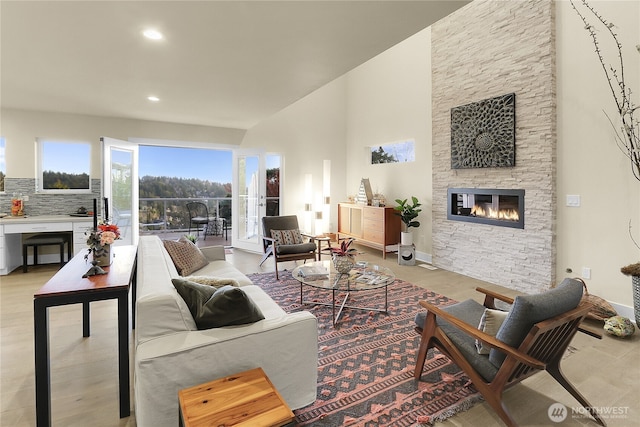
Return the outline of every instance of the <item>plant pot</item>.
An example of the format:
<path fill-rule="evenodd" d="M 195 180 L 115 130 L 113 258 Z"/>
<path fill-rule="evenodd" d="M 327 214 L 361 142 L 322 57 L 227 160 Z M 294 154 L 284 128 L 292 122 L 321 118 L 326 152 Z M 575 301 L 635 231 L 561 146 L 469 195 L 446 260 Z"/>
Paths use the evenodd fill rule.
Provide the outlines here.
<path fill-rule="evenodd" d="M 634 303 L 634 314 L 637 327 L 640 326 L 640 276 L 631 276 L 632 278 L 633 297 Z"/>
<path fill-rule="evenodd" d="M 413 236 L 411 232 L 401 232 L 401 245 L 405 246 L 403 245 L 409 246 L 413 244 Z"/>
<path fill-rule="evenodd" d="M 101 266 L 109 266 L 111 263 L 111 245 L 107 245 L 109 244 L 94 249 L 93 254 L 93 258 L 96 263 L 96 265 Z"/>
<path fill-rule="evenodd" d="M 340 273 L 344 274 L 349 272 L 353 267 L 354 263 L 353 258 L 346 256 L 341 256 L 333 255 L 333 263 L 336 270 Z"/>

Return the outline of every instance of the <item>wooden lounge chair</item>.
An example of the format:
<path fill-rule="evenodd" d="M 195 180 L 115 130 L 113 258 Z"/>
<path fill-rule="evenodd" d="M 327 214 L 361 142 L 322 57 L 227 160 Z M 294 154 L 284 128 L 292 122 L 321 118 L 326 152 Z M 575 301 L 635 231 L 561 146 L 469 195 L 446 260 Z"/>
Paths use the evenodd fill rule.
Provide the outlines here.
<path fill-rule="evenodd" d="M 303 260 L 315 260 L 317 247 L 313 240 L 310 240 L 310 236 L 300 232 L 298 225 L 298 220 L 296 215 L 290 215 L 286 216 L 267 216 L 262 218 L 263 234 L 263 244 L 264 254 L 259 265 L 262 265 L 270 256 L 274 256 L 276 278 L 279 279 L 278 264 L 280 262 Z M 288 245 L 283 242 L 278 243 L 278 239 L 273 238 L 272 230 L 279 232 L 292 232 L 298 236 L 300 240 L 296 242 L 290 242 Z M 309 241 L 304 243 L 303 238 Z"/>
<path fill-rule="evenodd" d="M 507 388 L 538 372 L 545 370 L 569 392 L 592 416 L 602 427 L 607 425 L 582 394 L 569 381 L 560 370 L 560 360 L 577 330 L 598 338 L 603 336 L 579 326 L 591 307 L 590 303 L 581 304 L 582 284 L 575 279 L 566 279 L 552 290 L 540 294 L 519 296 L 513 299 L 488 290 L 476 288 L 485 295 L 483 306 L 472 299 L 443 308 L 439 308 L 424 301 L 419 304 L 428 310 L 417 314 L 416 318 L 417 330 L 422 336 L 417 358 L 414 376 L 419 381 L 429 348 L 435 347 L 462 369 L 485 399 L 508 427 L 518 425 L 508 412 L 502 400 L 502 393 Z M 495 338 L 477 328 L 485 308 L 494 309 L 496 299 L 513 304 Z M 476 339 L 491 348 L 488 355 L 478 353 Z"/>

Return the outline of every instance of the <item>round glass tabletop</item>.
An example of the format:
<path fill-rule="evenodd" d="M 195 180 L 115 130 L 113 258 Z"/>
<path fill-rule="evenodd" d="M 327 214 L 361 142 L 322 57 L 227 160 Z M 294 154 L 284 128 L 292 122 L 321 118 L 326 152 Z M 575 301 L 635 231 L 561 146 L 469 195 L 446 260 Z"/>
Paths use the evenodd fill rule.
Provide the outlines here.
<path fill-rule="evenodd" d="M 292 276 L 297 280 L 305 284 L 316 288 L 351 291 L 368 290 L 375 289 L 387 286 L 395 281 L 395 275 L 392 270 L 386 267 L 367 262 L 357 262 L 349 273 L 340 273 L 335 270 L 332 262 L 327 260 L 308 263 L 298 266 L 292 270 Z"/>

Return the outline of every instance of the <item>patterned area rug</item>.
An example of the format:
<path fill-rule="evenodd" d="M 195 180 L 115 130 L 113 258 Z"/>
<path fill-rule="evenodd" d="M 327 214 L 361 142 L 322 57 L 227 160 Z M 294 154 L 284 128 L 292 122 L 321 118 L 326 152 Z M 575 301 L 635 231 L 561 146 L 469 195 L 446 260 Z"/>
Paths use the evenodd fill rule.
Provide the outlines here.
<path fill-rule="evenodd" d="M 331 308 L 324 306 L 300 305 L 300 285 L 287 270 L 280 273 L 280 281 L 276 281 L 273 273 L 248 275 L 250 279 L 262 288 L 287 312 L 309 310 L 319 319 L 319 338 L 318 396 L 315 403 L 295 411 L 297 426 L 411 426 L 428 425 L 445 419 L 469 408 L 482 399 L 465 375 L 445 357 L 438 352 L 430 353 L 420 382 L 414 381 L 413 372 L 420 337 L 414 330 L 414 316 L 419 308 L 418 301 L 423 299 L 443 307 L 456 301 L 401 280 L 388 287 L 388 313 L 346 309 L 336 329 L 332 325 Z M 352 292 L 350 304 L 367 307 L 384 307 L 384 290 Z M 330 302 L 330 292 L 304 286 L 305 299 L 317 302 Z"/>

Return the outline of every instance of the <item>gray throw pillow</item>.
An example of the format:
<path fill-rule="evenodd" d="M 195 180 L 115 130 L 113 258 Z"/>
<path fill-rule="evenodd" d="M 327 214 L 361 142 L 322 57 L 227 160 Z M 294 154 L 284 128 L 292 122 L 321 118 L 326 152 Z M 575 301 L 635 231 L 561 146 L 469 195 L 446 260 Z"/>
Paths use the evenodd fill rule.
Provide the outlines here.
<path fill-rule="evenodd" d="M 555 288 L 540 294 L 517 296 L 509 313 L 496 335 L 496 338 L 512 347 L 518 348 L 534 324 L 561 314 L 577 307 L 581 300 L 583 288 L 582 283 L 576 280 L 568 278 Z M 492 348 L 489 355 L 489 360 L 494 366 L 499 367 L 507 356 L 502 352 Z"/>
<path fill-rule="evenodd" d="M 201 330 L 226 326 L 253 323 L 264 319 L 262 312 L 242 289 L 228 285 L 222 287 L 218 289 L 208 285 L 204 285 L 182 279 L 172 279 L 172 283 L 187 305 L 195 321 L 197 327 Z"/>

